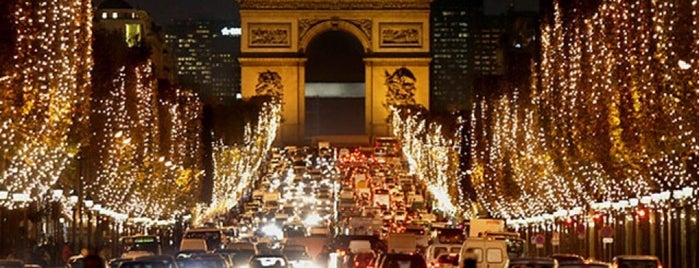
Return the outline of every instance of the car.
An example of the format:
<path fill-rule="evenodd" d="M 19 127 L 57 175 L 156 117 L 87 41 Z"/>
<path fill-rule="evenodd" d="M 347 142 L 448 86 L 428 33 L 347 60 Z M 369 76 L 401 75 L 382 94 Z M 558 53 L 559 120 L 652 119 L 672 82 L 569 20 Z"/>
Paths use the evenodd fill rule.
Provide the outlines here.
<path fill-rule="evenodd" d="M 392 212 L 387 210 L 388 211 L 384 211 L 382 215 L 382 219 L 385 220 L 392 220 L 393 218 L 393 214 Z"/>
<path fill-rule="evenodd" d="M 427 268 L 427 264 L 422 256 L 418 254 L 396 253 L 389 253 L 382 259 L 377 268 L 388 268 L 399 267 L 422 268 Z"/>
<path fill-rule="evenodd" d="M 292 267 L 307 267 L 312 265 L 312 260 L 308 253 L 307 247 L 303 245 L 291 244 L 287 244 L 282 248 L 282 253 L 287 259 L 289 263 Z"/>
<path fill-rule="evenodd" d="M 505 267 L 520 268 L 536 267 L 539 268 L 558 268 L 558 263 L 556 259 L 543 257 L 531 257 L 529 258 L 515 258 L 509 259 L 506 263 Z"/>
<path fill-rule="evenodd" d="M 248 264 L 250 258 L 257 253 L 256 249 L 252 243 L 235 243 L 238 244 L 247 244 L 253 247 L 245 246 L 237 247 L 239 246 L 232 247 L 228 247 L 225 249 L 220 249 L 215 251 L 216 253 L 229 255 L 228 256 L 232 262 L 234 267 L 241 267 Z"/>
<path fill-rule="evenodd" d="M 447 244 L 439 243 L 433 243 L 428 246 L 425 255 L 427 263 L 436 259 L 443 254 L 455 253 L 458 257 L 462 244 L 460 243 Z"/>
<path fill-rule="evenodd" d="M 214 268 L 228 268 L 232 265 L 228 256 L 221 254 L 208 254 L 199 254 L 193 255 L 187 258 L 177 258 L 177 267 L 182 268 L 190 268 L 188 267 L 197 268 L 201 267 Z M 144 266 L 133 266 L 133 268 L 140 268 Z"/>
<path fill-rule="evenodd" d="M 588 260 L 583 263 L 574 263 L 560 264 L 560 262 L 558 268 L 612 268 L 611 264 L 605 262 L 590 260 Z"/>
<path fill-rule="evenodd" d="M 0 261 L 0 267 L 7 268 L 23 268 L 25 264 L 24 263 L 22 260 L 14 259 L 3 259 L 1 260 Z"/>
<path fill-rule="evenodd" d="M 376 256 L 376 254 L 372 251 L 362 251 L 364 252 L 359 252 L 355 254 L 354 253 L 353 262 L 353 267 L 367 267 Z"/>
<path fill-rule="evenodd" d="M 179 268 L 177 261 L 173 257 L 165 255 L 158 255 L 156 256 L 146 256 L 140 257 L 130 260 L 124 261 L 120 263 L 119 268 L 140 268 L 144 267 L 171 268 Z"/>
<path fill-rule="evenodd" d="M 564 254 L 558 253 L 560 254 L 554 254 L 550 257 L 558 261 L 559 265 L 566 264 L 581 264 L 585 262 L 583 257 L 579 255 L 575 254 Z"/>
<path fill-rule="evenodd" d="M 459 258 L 458 253 L 442 253 L 434 259 L 428 263 L 428 267 L 433 268 L 457 268 L 459 264 Z"/>
<path fill-rule="evenodd" d="M 394 216 L 394 220 L 398 222 L 402 222 L 406 221 L 407 214 L 406 211 L 402 210 L 397 210 Z"/>
<path fill-rule="evenodd" d="M 282 254 L 257 254 L 252 257 L 249 261 L 248 266 L 250 268 L 264 268 L 268 267 L 281 268 L 289 268 L 291 267 L 286 257 Z"/>
<path fill-rule="evenodd" d="M 612 261 L 613 267 L 633 267 L 654 268 L 659 268 L 664 267 L 658 258 L 658 257 L 650 255 L 620 255 L 614 257 Z"/>

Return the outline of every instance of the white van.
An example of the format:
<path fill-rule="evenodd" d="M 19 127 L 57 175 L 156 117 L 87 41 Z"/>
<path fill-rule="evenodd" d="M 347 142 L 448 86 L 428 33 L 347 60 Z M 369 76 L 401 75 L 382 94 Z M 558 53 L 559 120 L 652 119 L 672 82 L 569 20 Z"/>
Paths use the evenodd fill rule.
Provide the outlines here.
<path fill-rule="evenodd" d="M 462 244 L 449 244 L 435 243 L 428 246 L 428 247 L 425 254 L 425 258 L 428 263 L 434 260 L 436 260 L 439 255 L 445 253 L 460 253 L 460 250 L 462 246 Z"/>
<path fill-rule="evenodd" d="M 459 267 L 464 267 L 464 261 L 467 259 L 476 259 L 476 268 L 505 268 L 506 264 L 509 259 L 507 252 L 507 246 L 505 241 L 501 240 L 496 240 L 481 238 L 467 238 L 462 245 L 459 256 Z"/>

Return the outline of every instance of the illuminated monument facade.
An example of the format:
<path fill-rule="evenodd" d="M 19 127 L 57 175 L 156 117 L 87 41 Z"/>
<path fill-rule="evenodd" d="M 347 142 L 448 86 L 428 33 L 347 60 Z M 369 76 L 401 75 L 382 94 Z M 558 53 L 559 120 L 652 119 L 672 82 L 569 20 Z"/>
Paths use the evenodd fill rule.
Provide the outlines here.
<path fill-rule="evenodd" d="M 430 31 L 429 26 L 430 0 L 239 0 L 242 32 L 241 41 L 241 88 L 244 98 L 260 94 L 270 94 L 280 96 L 283 102 L 283 125 L 278 136 L 283 144 L 300 144 L 309 140 L 304 127 L 306 122 L 305 99 L 307 49 L 312 41 L 323 34 L 340 31 L 350 35 L 360 43 L 363 49 L 365 108 L 365 133 L 367 137 L 388 135 L 390 130 L 387 121 L 390 104 L 420 104 L 428 108 L 429 98 Z"/>

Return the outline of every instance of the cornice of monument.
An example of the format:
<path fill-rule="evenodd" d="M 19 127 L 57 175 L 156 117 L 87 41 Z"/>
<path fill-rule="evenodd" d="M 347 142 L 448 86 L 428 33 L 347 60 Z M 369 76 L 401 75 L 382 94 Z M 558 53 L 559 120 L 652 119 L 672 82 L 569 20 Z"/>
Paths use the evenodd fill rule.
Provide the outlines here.
<path fill-rule="evenodd" d="M 352 10 L 371 10 L 394 9 L 429 9 L 432 0 L 237 0 L 240 4 L 241 9 L 264 10 Z"/>

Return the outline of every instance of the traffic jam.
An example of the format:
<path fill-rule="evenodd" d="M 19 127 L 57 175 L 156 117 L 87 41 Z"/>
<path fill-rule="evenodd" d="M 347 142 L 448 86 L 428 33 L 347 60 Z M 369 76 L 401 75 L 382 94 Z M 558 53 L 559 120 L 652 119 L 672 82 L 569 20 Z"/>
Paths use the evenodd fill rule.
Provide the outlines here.
<path fill-rule="evenodd" d="M 250 268 L 273 267 L 313 268 L 317 267 L 340 268 L 367 267 L 377 268 L 524 267 L 611 267 L 609 263 L 587 260 L 575 254 L 559 254 L 543 258 L 525 258 L 527 244 L 519 233 L 506 231 L 504 220 L 488 218 L 457 222 L 431 205 L 433 198 L 409 167 L 396 140 L 392 138 L 379 138 L 372 147 L 346 148 L 333 148 L 323 141 L 316 147 L 295 147 L 273 148 L 263 173 L 229 216 L 228 226 L 211 224 L 186 230 L 175 253 L 164 255 L 158 236 L 131 236 L 120 239 L 124 251 L 121 257 L 110 261 L 110 267 L 134 268 L 149 267 L 241 267 Z M 655 259 L 643 260 L 630 260 L 655 264 Z"/>

